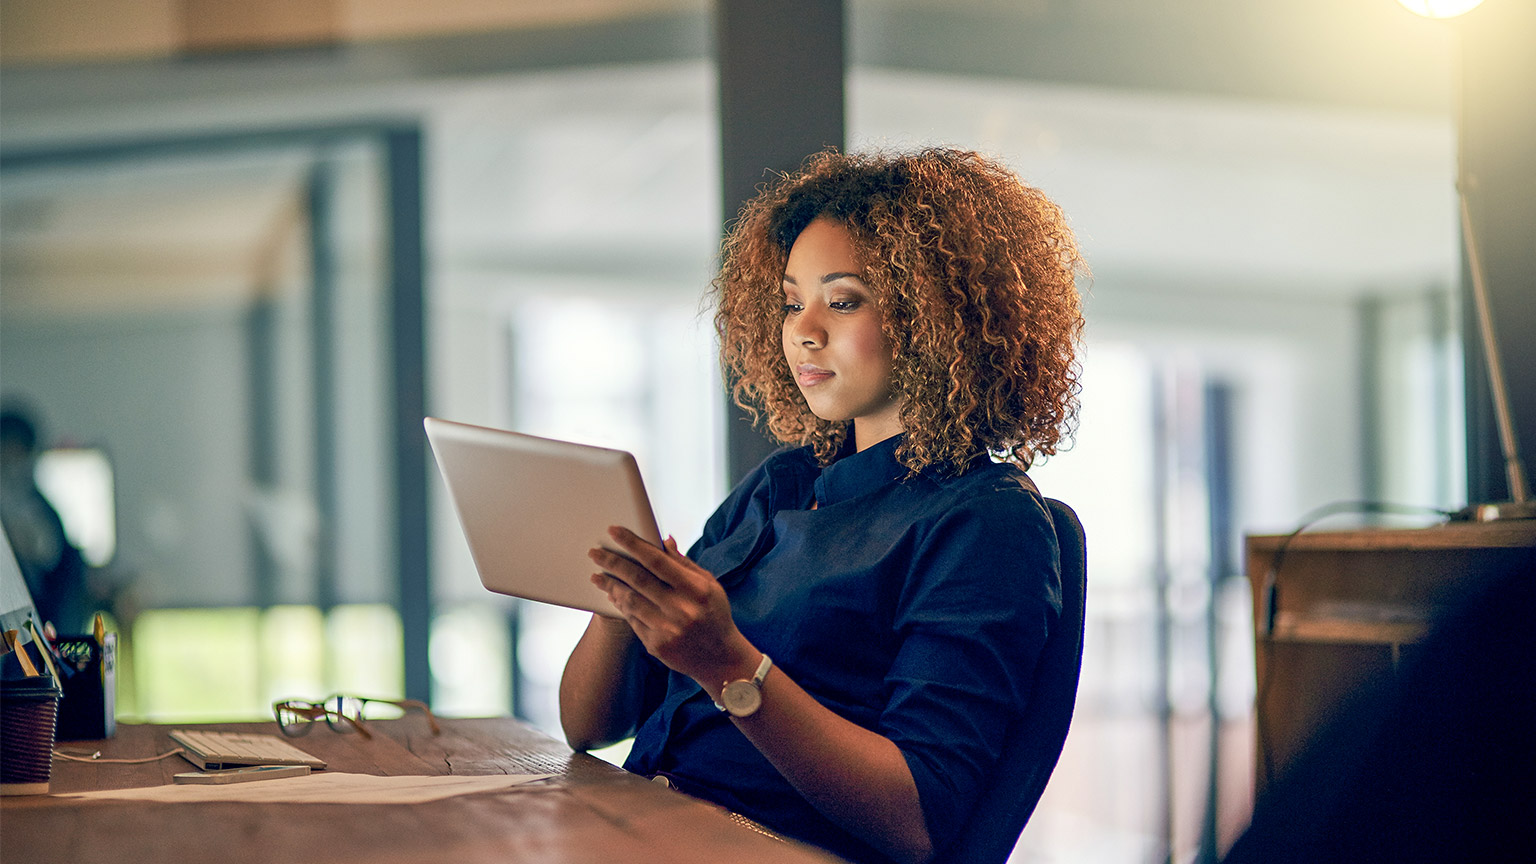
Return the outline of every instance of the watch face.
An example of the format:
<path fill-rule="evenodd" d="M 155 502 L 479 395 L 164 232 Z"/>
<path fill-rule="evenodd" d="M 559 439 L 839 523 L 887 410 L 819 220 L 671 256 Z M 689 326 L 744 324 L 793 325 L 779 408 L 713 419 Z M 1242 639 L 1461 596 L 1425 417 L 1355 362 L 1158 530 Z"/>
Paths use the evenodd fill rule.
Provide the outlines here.
<path fill-rule="evenodd" d="M 721 694 L 722 703 L 730 714 L 737 717 L 744 717 L 749 716 L 757 711 L 761 704 L 761 690 L 750 681 L 739 680 L 731 682 L 725 686 Z"/>

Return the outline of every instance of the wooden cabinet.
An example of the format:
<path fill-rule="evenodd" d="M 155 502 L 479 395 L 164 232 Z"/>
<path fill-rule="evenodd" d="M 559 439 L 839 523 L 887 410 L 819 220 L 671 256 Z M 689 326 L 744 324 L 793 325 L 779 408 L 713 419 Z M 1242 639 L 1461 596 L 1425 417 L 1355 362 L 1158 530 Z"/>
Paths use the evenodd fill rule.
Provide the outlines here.
<path fill-rule="evenodd" d="M 1438 619 L 1504 573 L 1524 572 L 1536 579 L 1536 520 L 1495 523 L 1459 523 L 1413 530 L 1375 529 L 1247 537 L 1247 572 L 1253 589 L 1256 659 L 1257 792 L 1262 795 L 1270 782 L 1301 751 L 1337 705 L 1368 682 L 1395 675 Z"/>

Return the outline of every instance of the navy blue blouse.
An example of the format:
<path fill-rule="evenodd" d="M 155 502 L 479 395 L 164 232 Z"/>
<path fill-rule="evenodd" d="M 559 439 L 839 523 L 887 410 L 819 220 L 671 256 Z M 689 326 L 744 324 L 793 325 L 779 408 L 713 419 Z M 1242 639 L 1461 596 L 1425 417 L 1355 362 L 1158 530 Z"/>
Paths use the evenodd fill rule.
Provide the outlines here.
<path fill-rule="evenodd" d="M 942 849 L 960 830 L 1000 752 L 1008 721 L 1027 709 L 1035 662 L 1060 611 L 1060 577 L 1056 536 L 1041 497 L 1020 468 L 978 456 L 962 474 L 932 468 L 912 477 L 894 457 L 899 435 L 820 469 L 807 448 L 776 452 L 742 482 L 711 517 L 688 556 L 716 575 L 726 589 L 735 621 L 745 637 L 817 700 L 844 718 L 893 740 L 911 769 L 934 849 Z M 771 765 L 690 678 L 670 671 L 648 655 L 643 658 L 653 695 L 624 767 L 640 774 L 666 773 L 681 790 L 730 808 L 779 831 L 857 861 L 885 861 L 880 854 L 820 814 Z"/>

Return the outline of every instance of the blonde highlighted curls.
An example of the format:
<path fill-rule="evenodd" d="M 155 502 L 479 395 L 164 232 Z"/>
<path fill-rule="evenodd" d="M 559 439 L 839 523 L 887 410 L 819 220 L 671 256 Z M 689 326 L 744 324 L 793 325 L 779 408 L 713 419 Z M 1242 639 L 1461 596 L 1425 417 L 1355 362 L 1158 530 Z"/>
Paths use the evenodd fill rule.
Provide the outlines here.
<path fill-rule="evenodd" d="M 932 148 L 915 152 L 846 154 L 831 150 L 812 156 L 799 170 L 766 187 L 744 207 L 722 247 L 722 267 L 712 286 L 722 365 L 736 401 L 782 443 L 811 446 L 822 465 L 830 463 L 849 435 L 849 423 L 823 421 L 812 413 L 796 385 L 782 350 L 783 276 L 790 248 L 805 226 L 821 215 L 847 226 L 868 284 L 880 304 L 885 335 L 897 348 L 892 374 L 906 435 L 896 457 L 913 473 L 934 465 L 959 471 L 982 449 L 1027 466 L 1040 456 L 1054 454 L 1075 431 L 1079 374 L 1075 352 L 1083 325 L 1074 277 L 1086 269 L 1061 209 L 999 164 L 974 152 Z"/>

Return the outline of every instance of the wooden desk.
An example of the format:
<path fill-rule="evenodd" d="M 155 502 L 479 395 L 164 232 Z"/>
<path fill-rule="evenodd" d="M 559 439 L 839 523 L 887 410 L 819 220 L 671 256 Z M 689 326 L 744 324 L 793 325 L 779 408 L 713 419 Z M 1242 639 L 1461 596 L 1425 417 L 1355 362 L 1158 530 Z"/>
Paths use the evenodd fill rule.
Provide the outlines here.
<path fill-rule="evenodd" d="M 40 796 L 0 798 L 0 860 L 97 864 L 162 864 L 166 862 L 266 862 L 288 864 L 325 860 L 386 864 L 550 862 L 608 864 L 623 862 L 772 862 L 776 864 L 826 864 L 840 860 L 807 846 L 777 841 L 736 824 L 718 810 L 584 754 L 574 754 L 564 745 L 510 718 L 445 720 L 441 737 L 432 737 L 419 716 L 368 724 L 376 733 L 372 741 L 319 728 L 297 742 L 337 771 L 389 775 L 557 773 L 549 788 L 515 789 L 507 793 L 463 796 L 417 805 L 345 805 L 215 803 L 179 804 L 77 800 Z M 54 760 L 51 787 L 55 793 L 170 784 L 173 774 L 194 769 L 180 756 L 142 765 L 92 764 Z M 173 750 L 168 726 L 119 724 L 115 738 L 101 742 L 68 742 L 65 749 L 101 750 L 103 757 L 132 758 Z M 275 723 L 221 724 L 216 728 L 276 733 Z"/>
<path fill-rule="evenodd" d="M 1273 778 L 1302 751 L 1335 708 L 1368 682 L 1397 675 L 1402 659 L 1412 653 L 1436 620 L 1506 573 L 1536 574 L 1536 520 L 1495 523 L 1461 523 L 1411 530 L 1374 529 L 1353 531 L 1304 533 L 1288 540 L 1283 535 L 1247 537 L 1247 572 L 1252 584 L 1256 642 L 1257 792 L 1262 795 Z M 1266 587 L 1272 573 L 1275 585 L 1273 611 Z M 1284 552 L 1278 571 L 1272 565 L 1283 545 Z"/>

